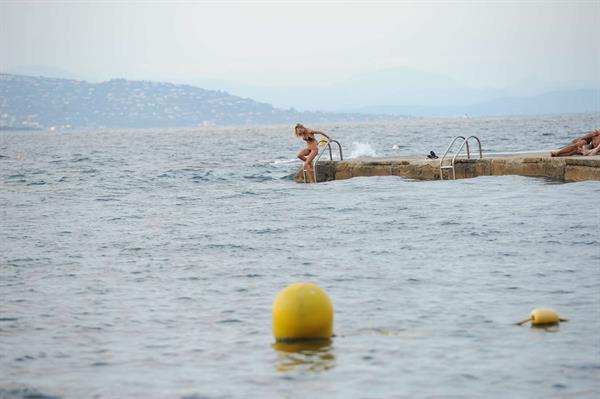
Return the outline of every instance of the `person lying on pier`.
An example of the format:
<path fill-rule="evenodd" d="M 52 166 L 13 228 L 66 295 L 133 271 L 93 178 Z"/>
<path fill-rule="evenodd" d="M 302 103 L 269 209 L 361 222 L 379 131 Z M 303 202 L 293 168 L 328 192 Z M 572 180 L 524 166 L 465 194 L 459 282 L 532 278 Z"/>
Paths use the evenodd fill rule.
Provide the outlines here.
<path fill-rule="evenodd" d="M 314 136 L 316 134 L 322 135 L 329 140 L 332 140 L 328 135 L 322 132 L 306 128 L 302 124 L 297 124 L 294 129 L 294 134 L 296 138 L 302 138 L 306 143 L 307 147 L 298 153 L 297 157 L 304 162 L 303 167 L 310 183 L 316 183 L 312 162 L 318 153 L 318 143 Z"/>
<path fill-rule="evenodd" d="M 568 145 L 556 151 L 550 153 L 553 158 L 554 157 L 577 155 L 591 156 L 600 154 L 600 129 L 575 139 Z"/>

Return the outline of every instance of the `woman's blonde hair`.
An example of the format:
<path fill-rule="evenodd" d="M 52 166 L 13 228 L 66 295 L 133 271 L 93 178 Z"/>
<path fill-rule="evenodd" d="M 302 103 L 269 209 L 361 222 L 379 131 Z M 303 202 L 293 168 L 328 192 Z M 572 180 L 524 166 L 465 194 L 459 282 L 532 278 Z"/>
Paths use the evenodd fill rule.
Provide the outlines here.
<path fill-rule="evenodd" d="M 301 124 L 299 123 L 295 125 L 294 131 L 294 135 L 296 138 L 300 138 L 302 135 L 303 134 L 299 132 L 305 130 L 305 127 Z"/>

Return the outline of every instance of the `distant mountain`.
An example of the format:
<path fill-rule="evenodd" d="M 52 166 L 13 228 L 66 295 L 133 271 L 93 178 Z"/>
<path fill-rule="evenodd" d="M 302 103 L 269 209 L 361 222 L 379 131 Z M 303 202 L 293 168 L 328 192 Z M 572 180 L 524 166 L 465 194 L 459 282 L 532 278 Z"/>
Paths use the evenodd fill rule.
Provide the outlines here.
<path fill-rule="evenodd" d="M 81 76 L 73 73 L 64 69 L 52 66 L 42 65 L 23 65 L 19 66 L 13 67 L 6 70 L 1 70 L 0 73 L 4 73 L 16 75 L 21 75 L 37 77 L 42 77 L 62 79 L 81 80 L 85 79 Z"/>
<path fill-rule="evenodd" d="M 578 90 L 565 90 L 550 92 L 535 96 L 521 97 L 507 97 L 501 98 L 468 107 L 465 107 L 468 114 L 476 116 L 515 115 L 536 114 L 600 112 L 600 89 L 580 89 Z"/>
<path fill-rule="evenodd" d="M 350 121 L 355 120 L 373 120 L 381 117 L 315 112 L 299 112 L 293 109 L 284 110 L 246 98 L 237 97 L 221 91 L 207 90 L 187 85 L 118 79 L 94 84 L 83 81 L 4 74 L 0 74 L 0 128 L 99 127 L 171 127 L 204 125 L 278 123 Z"/>
<path fill-rule="evenodd" d="M 233 95 L 223 91 L 202 89 L 191 85 L 117 79 L 95 84 L 80 80 L 0 74 L 0 129 L 91 127 L 172 127 L 206 125 L 358 121 L 379 120 L 410 116 L 484 116 L 592 112 L 600 112 L 600 88 L 564 89 L 533 95 L 513 95 L 512 93 L 535 93 L 545 87 L 545 82 L 536 81 L 504 89 L 474 89 L 466 88 L 446 77 L 413 70 L 397 68 L 358 76 L 327 88 L 306 87 L 287 90 L 283 88 L 255 89 L 259 98 L 279 93 L 296 102 L 315 105 L 313 109 L 337 109 L 327 112 L 276 108 L 268 103 Z"/>
<path fill-rule="evenodd" d="M 355 75 L 332 86 L 339 88 L 351 88 L 355 90 L 361 88 L 364 90 L 386 90 L 393 86 L 396 90 L 411 91 L 433 89 L 454 89 L 463 87 L 459 82 L 447 76 L 433 73 L 409 67 L 395 67 L 371 71 Z"/>
<path fill-rule="evenodd" d="M 565 113 L 577 113 L 600 112 L 600 89 L 581 89 L 577 90 L 561 90 L 534 96 L 521 96 L 503 97 L 475 104 L 431 107 L 417 106 L 390 105 L 356 108 L 347 111 L 368 114 L 387 114 L 394 115 L 399 114 L 417 116 L 439 116 L 454 117 L 467 115 L 472 116 L 489 116 L 512 115 Z"/>
<path fill-rule="evenodd" d="M 577 80 L 565 82 L 553 82 L 541 80 L 531 76 L 530 78 L 521 80 L 512 84 L 505 89 L 505 95 L 513 97 L 528 96 L 533 96 L 551 92 L 562 91 L 567 91 L 583 89 L 591 89 L 600 90 L 600 81 L 585 81 Z"/>
<path fill-rule="evenodd" d="M 330 85 L 322 86 L 266 86 L 252 85 L 229 81 L 204 79 L 194 79 L 182 81 L 186 83 L 214 89 L 219 88 L 238 95 L 268 102 L 280 107 L 293 107 L 303 110 L 319 110 L 331 112 L 344 112 L 340 110 L 386 104 L 441 105 L 447 103 L 447 98 L 452 95 L 455 101 L 465 95 L 459 90 L 465 91 L 459 83 L 446 76 L 407 67 L 398 67 L 367 72 L 353 76 Z M 495 92 L 486 97 L 478 96 L 475 100 L 484 100 L 494 98 Z M 466 102 L 472 102 L 473 98 L 469 97 Z M 439 93 L 455 91 L 451 93 Z"/>
<path fill-rule="evenodd" d="M 414 115 L 439 116 L 469 112 L 496 115 L 508 112 L 512 114 L 537 109 L 543 113 L 564 112 L 580 112 L 595 108 L 589 102 L 589 95 L 584 93 L 585 90 L 600 90 L 600 81 L 549 82 L 531 78 L 519 81 L 509 87 L 493 88 L 475 88 L 466 86 L 449 77 L 413 68 L 398 67 L 366 72 L 327 86 L 299 87 L 255 86 L 223 81 L 197 80 L 205 87 L 220 87 L 238 95 L 246 96 L 284 107 L 293 106 L 301 110 L 317 110 L 337 112 L 386 113 L 397 115 Z M 528 101 L 537 101 L 526 97 L 544 96 L 548 93 L 554 93 L 550 102 L 542 101 L 536 106 L 523 106 Z M 556 104 L 566 104 L 566 109 L 557 111 Z M 509 106 L 507 102 L 514 102 L 514 107 Z M 558 100 L 563 95 L 564 101 Z M 516 99 L 523 97 L 523 102 Z"/>

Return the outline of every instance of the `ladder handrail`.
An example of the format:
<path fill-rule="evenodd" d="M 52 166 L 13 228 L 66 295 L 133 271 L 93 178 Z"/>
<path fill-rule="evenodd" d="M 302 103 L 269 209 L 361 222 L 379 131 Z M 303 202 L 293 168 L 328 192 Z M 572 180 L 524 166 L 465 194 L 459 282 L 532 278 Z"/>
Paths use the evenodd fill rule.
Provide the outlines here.
<path fill-rule="evenodd" d="M 331 142 L 337 144 L 340 156 L 340 160 L 343 160 L 343 154 L 342 147 L 340 142 L 334 139 L 329 140 L 327 139 L 321 139 L 320 141 L 326 141 L 326 146 L 323 146 L 323 148 L 318 154 L 313 161 L 313 167 L 314 179 L 317 183 L 317 163 L 325 151 L 326 147 L 329 151 L 330 161 L 333 161 L 333 154 L 331 146 Z M 304 181 L 306 184 L 306 170 L 303 170 L 304 177 Z"/>
<path fill-rule="evenodd" d="M 483 159 L 482 149 L 481 147 L 481 143 L 480 139 L 476 136 L 474 135 L 470 135 L 472 136 L 467 137 L 466 142 L 467 140 L 467 151 L 468 149 L 468 143 L 469 139 L 473 138 L 474 139 L 477 141 L 479 153 L 479 159 Z M 469 158 L 470 160 L 470 155 Z"/>
<path fill-rule="evenodd" d="M 456 136 L 447 148 L 445 152 L 440 160 L 440 165 L 441 165 L 446 156 L 456 141 L 456 140 L 461 139 L 466 140 L 464 136 Z"/>
<path fill-rule="evenodd" d="M 338 140 L 323 140 L 326 141 L 326 147 L 327 147 L 329 151 L 330 161 L 334 160 L 333 159 L 331 144 L 332 142 L 338 145 L 339 152 L 340 156 L 340 160 L 343 160 L 343 156 L 342 147 Z M 325 151 L 325 146 L 322 151 L 321 150 L 319 154 L 315 159 L 314 161 L 316 165 L 316 163 L 320 158 Z"/>
<path fill-rule="evenodd" d="M 440 180 L 443 180 L 443 169 L 446 168 L 451 168 L 453 172 L 453 178 L 455 178 L 454 163 L 454 158 L 452 159 L 451 164 L 451 165 L 444 167 L 443 166 L 443 162 L 454 144 L 457 140 L 462 139 L 464 145 L 464 141 L 466 140 L 464 136 L 456 136 L 451 142 L 449 146 L 447 148 L 443 155 L 440 159 L 439 167 L 440 171 Z"/>
<path fill-rule="evenodd" d="M 455 163 L 457 158 L 460 154 L 464 146 L 466 145 L 467 159 L 471 159 L 470 153 L 469 140 L 473 138 L 477 141 L 479 153 L 479 159 L 483 159 L 480 139 L 476 136 L 472 135 L 466 138 L 463 136 L 456 136 L 452 141 L 446 150 L 440 161 L 439 167 L 440 171 L 440 180 L 443 180 L 443 169 L 452 169 L 453 179 L 456 179 L 455 174 Z M 460 146 L 453 156 L 450 165 L 443 166 L 443 162 L 446 156 L 454 144 L 459 139 L 463 140 Z"/>

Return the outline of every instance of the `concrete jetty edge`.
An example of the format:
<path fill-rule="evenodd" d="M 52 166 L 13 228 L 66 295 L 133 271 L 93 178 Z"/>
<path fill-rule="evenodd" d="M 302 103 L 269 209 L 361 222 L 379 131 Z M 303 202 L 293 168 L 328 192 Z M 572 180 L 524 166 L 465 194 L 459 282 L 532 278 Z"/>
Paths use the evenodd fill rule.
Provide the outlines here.
<path fill-rule="evenodd" d="M 461 158 L 456 160 L 455 171 L 457 179 L 491 176 L 516 175 L 534 177 L 542 177 L 560 181 L 571 182 L 590 180 L 600 181 L 600 156 L 585 157 L 581 156 L 561 157 L 550 157 L 548 153 L 532 152 L 496 155 L 485 153 L 483 159 L 469 159 Z M 440 180 L 439 159 L 434 160 L 405 157 L 377 159 L 373 158 L 344 160 L 340 161 L 319 161 L 316 166 L 318 182 L 347 179 L 362 176 L 397 176 L 406 178 L 426 180 Z M 294 179 L 300 183 L 304 182 L 302 170 L 299 170 Z M 444 179 L 452 179 L 452 171 L 447 168 L 444 172 Z"/>

